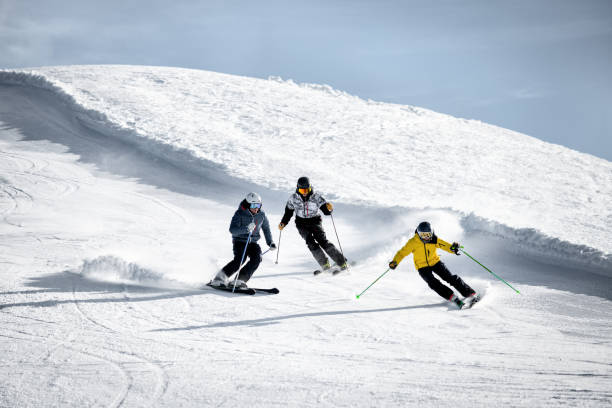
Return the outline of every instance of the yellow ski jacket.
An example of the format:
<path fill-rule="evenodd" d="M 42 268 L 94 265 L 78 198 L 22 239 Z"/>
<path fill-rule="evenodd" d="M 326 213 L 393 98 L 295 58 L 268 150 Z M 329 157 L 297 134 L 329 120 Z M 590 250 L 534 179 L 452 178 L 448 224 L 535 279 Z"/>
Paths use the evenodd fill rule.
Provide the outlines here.
<path fill-rule="evenodd" d="M 396 254 L 393 259 L 398 265 L 402 260 L 402 259 L 412 253 L 415 267 L 417 270 L 424 267 L 433 266 L 438 263 L 440 259 L 436 251 L 438 247 L 450 253 L 454 253 L 450 250 L 451 244 L 441 239 L 434 235 L 431 243 L 423 243 L 416 233 Z"/>

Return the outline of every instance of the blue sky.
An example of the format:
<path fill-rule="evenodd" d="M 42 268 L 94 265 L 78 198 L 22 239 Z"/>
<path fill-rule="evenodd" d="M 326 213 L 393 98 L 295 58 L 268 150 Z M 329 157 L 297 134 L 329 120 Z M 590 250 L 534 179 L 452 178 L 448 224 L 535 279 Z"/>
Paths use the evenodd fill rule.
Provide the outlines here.
<path fill-rule="evenodd" d="M 149 1 L 0 0 L 0 68 L 77 64 L 124 64 L 178 66 L 263 78 L 278 76 L 298 82 L 324 83 L 364 98 L 423 107 L 460 117 L 480 120 L 518 131 L 541 139 L 612 160 L 612 0 L 578 0 L 366 1 L 180 1 Z"/>

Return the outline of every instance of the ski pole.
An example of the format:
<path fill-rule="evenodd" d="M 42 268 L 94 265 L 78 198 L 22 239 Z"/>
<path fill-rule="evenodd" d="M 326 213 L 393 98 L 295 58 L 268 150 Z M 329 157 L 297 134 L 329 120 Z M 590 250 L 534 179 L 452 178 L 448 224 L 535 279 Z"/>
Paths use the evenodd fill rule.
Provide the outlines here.
<path fill-rule="evenodd" d="M 482 264 L 463 249 L 465 247 L 461 246 L 460 247 L 461 251 L 470 258 L 498 279 L 504 283 L 516 292 L 516 293 L 521 294 L 520 292 L 507 282 L 499 276 Z"/>
<path fill-rule="evenodd" d="M 279 233 L 279 238 L 278 242 L 277 255 L 276 259 L 275 264 L 278 264 L 278 260 L 279 256 L 280 248 L 282 234 L 282 230 L 280 230 Z"/>
<path fill-rule="evenodd" d="M 389 268 L 381 275 L 364 290 L 359 294 L 355 296 L 358 299 L 372 286 L 387 273 L 392 269 Z"/>
<path fill-rule="evenodd" d="M 332 221 L 336 237 L 337 237 L 338 242 L 340 250 L 340 251 L 344 259 L 346 260 L 346 258 L 344 256 L 340 241 L 338 236 L 335 224 L 333 217 L 333 214 L 330 213 L 330 214 Z"/>
<path fill-rule="evenodd" d="M 272 251 L 272 248 L 268 248 L 267 250 L 262 253 L 261 252 L 261 256 L 262 256 L 271 251 Z"/>
<path fill-rule="evenodd" d="M 240 267 L 236 274 L 236 277 L 234 278 L 234 282 L 232 290 L 232 293 L 236 292 L 235 291 L 236 286 L 241 267 L 245 257 L 246 251 L 250 242 L 251 236 L 252 234 L 255 230 L 257 226 L 256 222 L 255 224 L 255 228 L 250 232 L 249 233 L 245 247 L 242 256 L 240 263 Z"/>

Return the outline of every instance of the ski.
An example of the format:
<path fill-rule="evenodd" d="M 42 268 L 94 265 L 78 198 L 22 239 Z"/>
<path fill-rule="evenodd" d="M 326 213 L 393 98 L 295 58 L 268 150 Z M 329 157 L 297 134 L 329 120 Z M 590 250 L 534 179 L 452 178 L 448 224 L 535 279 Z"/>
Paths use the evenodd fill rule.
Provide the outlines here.
<path fill-rule="evenodd" d="M 244 288 L 240 288 L 236 287 L 234 291 L 233 285 L 223 286 L 214 286 L 209 283 L 205 285 L 218 290 L 236 293 L 249 295 L 253 295 L 257 293 L 278 294 L 280 291 L 276 288 L 249 288 L 251 287 Z"/>
<path fill-rule="evenodd" d="M 278 293 L 280 292 L 279 289 L 275 288 L 248 288 L 254 290 L 258 293 L 279 294 Z"/>
<path fill-rule="evenodd" d="M 339 273 L 347 271 L 349 268 L 347 267 L 343 269 L 338 267 L 336 267 L 332 269 L 332 275 L 338 275 Z"/>
<path fill-rule="evenodd" d="M 312 272 L 316 276 L 324 272 L 330 273 L 334 276 L 340 273 L 341 272 L 345 271 L 349 268 L 344 269 L 344 270 L 340 268 L 331 268 L 325 271 L 318 269 Z"/>
<path fill-rule="evenodd" d="M 318 269 L 312 272 L 316 276 L 324 272 L 330 273 L 334 276 L 349 269 L 349 267 L 355 264 L 355 262 L 350 262 L 348 267 L 344 269 L 343 269 L 337 265 L 335 265 L 325 270 L 319 269 Z"/>
<path fill-rule="evenodd" d="M 316 276 L 322 273 L 329 273 L 335 275 L 335 270 L 339 268 L 333 267 L 327 269 L 326 270 L 318 269 L 312 272 Z"/>
<path fill-rule="evenodd" d="M 252 288 L 240 288 L 236 287 L 234 290 L 233 286 L 214 286 L 209 283 L 205 285 L 207 286 L 217 290 L 228 292 L 236 293 L 240 294 L 253 295 L 256 293 L 256 290 Z"/>

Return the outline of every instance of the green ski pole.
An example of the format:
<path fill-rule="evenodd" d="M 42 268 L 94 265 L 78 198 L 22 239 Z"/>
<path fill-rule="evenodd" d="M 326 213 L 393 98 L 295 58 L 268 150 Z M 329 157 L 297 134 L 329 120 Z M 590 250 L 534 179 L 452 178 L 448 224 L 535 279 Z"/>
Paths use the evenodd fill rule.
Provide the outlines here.
<path fill-rule="evenodd" d="M 389 272 L 390 268 L 389 268 L 373 282 L 364 290 L 360 293 L 361 294 L 356 295 L 357 300 L 358 299 L 372 286 L 387 273 Z"/>
<path fill-rule="evenodd" d="M 507 282 L 499 276 L 482 264 L 463 249 L 465 247 L 461 246 L 460 247 L 461 251 L 471 259 L 482 267 L 498 279 L 504 283 L 516 292 L 516 293 L 521 294 L 520 292 Z"/>

